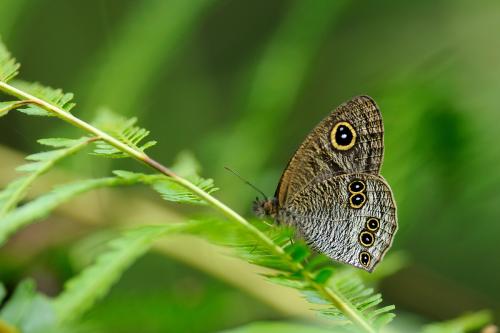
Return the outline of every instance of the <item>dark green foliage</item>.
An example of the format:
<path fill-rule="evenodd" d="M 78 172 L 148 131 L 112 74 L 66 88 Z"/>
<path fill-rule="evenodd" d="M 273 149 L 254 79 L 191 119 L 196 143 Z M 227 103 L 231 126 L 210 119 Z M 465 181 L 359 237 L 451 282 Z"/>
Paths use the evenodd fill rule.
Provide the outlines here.
<path fill-rule="evenodd" d="M 178 219 L 195 220 L 178 229 L 229 247 L 241 258 L 265 267 L 268 280 L 299 291 L 328 317 L 327 323 L 346 323 L 345 316 L 317 289 L 326 286 L 343 302 L 363 311 L 364 318 L 387 310 L 370 288 L 383 292 L 385 300 L 397 304 L 397 317 L 386 332 L 420 332 L 423 324 L 436 318 L 457 318 L 425 326 L 424 332 L 478 332 L 498 314 L 500 267 L 495 257 L 499 231 L 499 202 L 498 85 L 498 2 L 472 3 L 464 0 L 432 2 L 279 1 L 275 2 L 173 1 L 149 0 L 142 2 L 1 0 L 0 5 L 0 32 L 23 65 L 23 80 L 39 80 L 77 93 L 79 109 L 73 109 L 72 95 L 62 91 L 15 80 L 20 65 L 0 44 L 0 87 L 11 84 L 85 120 L 104 115 L 101 104 L 124 116 L 106 129 L 127 146 L 142 152 L 150 146 L 149 129 L 162 144 L 146 152 L 163 163 L 186 147 L 199 155 L 206 173 L 201 173 L 196 162 L 172 163 L 171 169 L 207 192 L 215 190 L 211 175 L 222 190 L 216 193 L 233 209 L 248 213 L 254 193 L 224 171 L 223 166 L 230 166 L 271 195 L 288 158 L 309 130 L 336 105 L 354 95 L 369 94 L 378 102 L 384 116 L 386 153 L 382 173 L 394 188 L 401 224 L 392 249 L 372 275 L 361 273 L 331 262 L 322 255 L 312 255 L 302 242 L 289 243 L 294 231 L 251 222 L 270 243 L 250 232 L 243 237 L 229 228 L 239 228 L 207 207 L 187 205 L 161 205 L 161 199 L 136 207 L 147 195 L 145 191 L 115 187 L 135 184 L 151 186 L 167 200 L 182 203 L 206 203 L 172 180 L 125 159 L 105 160 L 82 154 L 72 158 L 68 152 L 73 142 L 60 139 L 44 141 L 51 147 L 42 149 L 34 143 L 37 137 L 82 137 L 86 132 L 58 124 L 57 119 L 34 119 L 11 112 L 17 109 L 35 115 L 51 115 L 38 105 L 29 104 L 26 96 L 8 93 L 0 96 L 2 168 L 13 170 L 11 150 L 27 152 L 55 149 L 34 155 L 18 176 L 3 175 L 0 196 L 0 237 L 5 245 L 1 252 L 0 277 L 8 287 L 5 306 L 9 306 L 14 288 L 26 276 L 35 276 L 43 293 L 54 295 L 71 276 L 80 283 L 67 290 L 81 315 L 100 300 L 107 305 L 87 318 L 95 324 L 118 322 L 94 333 L 121 332 L 139 323 L 147 332 L 190 331 L 177 320 L 179 307 L 198 333 L 215 330 L 252 320 L 235 332 L 322 332 L 324 328 L 298 317 L 306 313 L 264 307 L 270 301 L 257 297 L 252 304 L 238 304 L 230 294 L 221 302 L 226 281 L 210 293 L 197 283 L 183 284 L 190 276 L 167 270 L 160 277 L 154 264 L 136 270 L 132 278 L 126 269 L 154 243 L 139 230 L 116 234 L 115 224 L 157 223 L 157 213 L 174 209 Z M 62 253 L 72 252 L 74 240 L 101 232 L 112 228 L 110 248 L 100 243 L 93 249 L 99 258 L 118 258 L 116 267 L 99 259 L 79 273 L 53 264 L 54 256 L 42 254 L 55 248 Z M 113 299 L 100 299 L 123 274 L 139 285 L 153 276 L 173 290 L 166 294 L 144 291 L 129 292 L 130 285 L 122 286 Z M 116 188 L 90 195 L 100 204 L 83 206 L 71 200 L 96 188 Z M 110 157 L 127 157 L 113 146 L 97 140 L 98 154 Z M 245 275 L 238 271 L 215 272 L 217 281 L 229 276 L 245 282 Z M 45 298 L 40 314 L 52 313 L 46 297 L 33 291 L 31 298 Z M 85 215 L 96 214 L 104 224 L 86 225 Z M 492 307 L 492 316 L 482 312 L 459 316 L 469 310 Z M 0 332 L 17 330 L 2 317 Z M 107 199 L 126 197 L 121 206 L 108 205 Z M 180 258 L 185 254 L 175 250 L 157 256 Z M 254 296 L 252 291 L 240 286 L 236 293 Z M 19 328 L 32 321 L 31 316 L 15 323 Z M 373 326 L 392 317 L 386 314 L 375 320 Z M 327 331 L 343 332 L 345 327 L 326 327 Z M 143 237 L 150 243 L 139 246 L 134 240 Z M 206 257 L 210 272 L 218 265 Z M 302 267 L 311 274 L 305 279 L 298 267 Z M 223 322 L 224 316 L 244 319 Z M 100 281 L 98 289 L 92 289 L 93 279 Z M 45 331 L 56 332 L 54 325 Z"/>

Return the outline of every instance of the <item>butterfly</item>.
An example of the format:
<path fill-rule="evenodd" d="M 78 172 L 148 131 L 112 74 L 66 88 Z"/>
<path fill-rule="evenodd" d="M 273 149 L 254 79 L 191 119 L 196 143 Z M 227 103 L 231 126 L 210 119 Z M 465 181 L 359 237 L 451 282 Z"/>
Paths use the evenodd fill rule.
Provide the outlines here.
<path fill-rule="evenodd" d="M 373 99 L 367 96 L 358 96 L 340 105 L 313 129 L 292 157 L 282 175 L 273 198 L 255 201 L 253 207 L 256 215 L 263 218 L 269 217 L 280 223 L 293 226 L 301 237 L 314 249 L 337 261 L 352 265 L 370 272 L 375 268 L 390 247 L 397 228 L 396 206 L 392 191 L 385 179 L 380 174 L 384 150 L 382 117 L 378 107 Z"/>

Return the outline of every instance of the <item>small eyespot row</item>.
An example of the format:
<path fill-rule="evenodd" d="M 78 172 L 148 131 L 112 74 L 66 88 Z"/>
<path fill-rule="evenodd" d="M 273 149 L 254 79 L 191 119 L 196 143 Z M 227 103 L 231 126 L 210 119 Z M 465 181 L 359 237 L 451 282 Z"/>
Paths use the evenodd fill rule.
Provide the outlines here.
<path fill-rule="evenodd" d="M 360 233 L 358 238 L 361 245 L 367 248 L 372 246 L 374 244 L 375 240 L 375 235 L 370 232 L 365 230 Z"/>
<path fill-rule="evenodd" d="M 347 187 L 348 192 L 350 193 L 349 199 L 349 203 L 351 207 L 352 208 L 357 209 L 361 208 L 365 204 L 367 200 L 366 193 L 366 183 L 363 181 L 359 179 L 355 179 L 351 181 Z"/>
<path fill-rule="evenodd" d="M 344 151 L 348 150 L 352 148 L 356 142 L 357 134 L 353 127 L 350 123 L 345 121 L 342 121 L 335 124 L 332 129 L 330 133 L 330 140 L 334 148 L 338 150 Z"/>
<path fill-rule="evenodd" d="M 357 193 L 353 194 L 349 197 L 349 203 L 352 208 L 357 209 L 361 208 L 366 203 L 367 199 L 365 194 L 360 192 L 361 193 Z"/>
<path fill-rule="evenodd" d="M 371 247 L 374 243 L 376 238 L 375 233 L 375 232 L 379 230 L 380 226 L 380 221 L 378 218 L 372 217 L 368 217 L 365 224 L 365 229 L 362 230 L 359 235 L 358 238 L 359 243 L 363 246 L 367 248 Z"/>
<path fill-rule="evenodd" d="M 351 194 L 354 194 L 364 192 L 366 188 L 366 184 L 362 180 L 356 179 L 355 179 L 348 185 L 348 189 Z"/>
<path fill-rule="evenodd" d="M 370 265 L 371 259 L 371 255 L 366 251 L 361 251 L 359 255 L 359 260 L 362 266 L 367 267 Z"/>
<path fill-rule="evenodd" d="M 377 231 L 380 227 L 380 221 L 379 219 L 374 217 L 371 217 L 367 219 L 366 224 L 366 229 L 373 232 Z"/>

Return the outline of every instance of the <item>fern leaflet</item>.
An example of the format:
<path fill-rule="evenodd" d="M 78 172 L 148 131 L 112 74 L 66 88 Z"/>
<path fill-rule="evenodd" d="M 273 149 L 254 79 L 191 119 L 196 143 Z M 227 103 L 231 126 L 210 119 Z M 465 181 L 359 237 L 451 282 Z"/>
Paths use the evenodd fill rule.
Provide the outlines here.
<path fill-rule="evenodd" d="M 155 145 L 157 141 L 148 141 L 144 143 L 142 142 L 150 133 L 149 131 L 143 128 L 136 126 L 137 118 L 132 118 L 128 119 L 113 113 L 108 110 L 102 110 L 99 115 L 95 123 L 100 128 L 128 146 L 137 150 L 144 151 L 148 148 Z M 112 158 L 125 158 L 130 156 L 104 141 L 100 140 L 96 142 L 96 147 L 94 150 L 94 154 Z"/>
<path fill-rule="evenodd" d="M 155 240 L 169 232 L 176 232 L 178 225 L 158 225 L 138 228 L 127 232 L 121 237 L 110 242 L 110 249 L 99 256 L 94 264 L 66 283 L 64 290 L 53 302 L 59 321 L 64 322 L 77 318 L 92 306 L 95 302 L 106 294 L 110 288 L 133 262 L 150 248 Z"/>
<path fill-rule="evenodd" d="M 55 322 L 55 313 L 49 299 L 45 296 L 37 293 L 34 282 L 30 280 L 25 280 L 18 285 L 13 295 L 5 305 L 0 312 L 0 328 L 8 328 L 7 332 L 42 333 L 50 331 L 55 332 L 51 329 Z"/>
<path fill-rule="evenodd" d="M 162 174 L 145 174 L 119 170 L 116 170 L 112 172 L 120 178 L 139 183 L 149 185 L 160 194 L 162 198 L 168 201 L 180 203 L 197 204 L 203 205 L 207 203 L 191 192 L 187 190 L 169 177 Z M 211 193 L 217 190 L 212 179 L 205 179 L 198 177 L 191 181 L 206 192 Z"/>
<path fill-rule="evenodd" d="M 259 221 L 252 222 L 254 226 L 264 233 L 272 240 L 275 247 L 271 247 L 266 243 L 262 242 L 246 229 L 238 225 L 224 221 L 209 221 L 192 221 L 187 224 L 185 232 L 198 235 L 218 244 L 234 248 L 237 256 L 246 260 L 251 263 L 273 269 L 277 272 L 265 276 L 272 282 L 297 289 L 303 293 L 310 302 L 321 305 L 318 311 L 340 324 L 349 324 L 356 317 L 356 324 L 369 332 L 375 332 L 393 319 L 394 315 L 390 311 L 394 309 L 393 305 L 380 308 L 376 308 L 382 301 L 381 294 L 374 294 L 373 290 L 365 288 L 354 270 L 338 269 L 325 265 L 325 256 L 313 257 L 308 247 L 301 242 L 291 243 L 292 230 L 285 228 L 275 228 Z M 276 251 L 276 247 L 280 248 L 284 251 Z M 348 319 L 346 313 L 352 314 Z"/>
<path fill-rule="evenodd" d="M 10 54 L 8 50 L 0 40 L 0 81 L 7 82 L 13 78 L 18 74 L 18 70 L 20 66 Z"/>
<path fill-rule="evenodd" d="M 55 208 L 82 193 L 98 188 L 133 184 L 130 180 L 114 177 L 107 177 L 109 178 L 90 179 L 71 183 L 56 187 L 53 191 L 41 196 L 26 204 L 14 210 L 0 218 L 0 246 L 8 239 L 8 237 L 21 228 L 34 222 L 48 215 Z"/>
<path fill-rule="evenodd" d="M 36 83 L 32 83 L 19 80 L 12 81 L 12 86 L 13 86 L 31 95 L 41 99 L 64 110 L 64 111 L 69 112 L 76 104 L 72 102 L 73 97 L 73 93 L 65 93 L 60 89 L 56 89 Z M 19 109 L 19 111 L 29 115 L 44 116 L 54 116 L 54 114 L 49 112 L 34 104 L 31 104 L 27 106 Z"/>
<path fill-rule="evenodd" d="M 83 148 L 89 143 L 91 139 L 87 137 L 74 140 L 68 139 L 42 139 L 38 141 L 41 144 L 58 148 L 60 149 L 39 153 L 27 156 L 26 159 L 34 162 L 20 166 L 17 170 L 29 173 L 17 179 L 8 184 L 6 188 L 0 193 L 0 218 L 16 206 L 24 197 L 29 187 L 38 177 L 46 172 L 50 169 L 58 162 L 64 158 L 70 156 Z"/>

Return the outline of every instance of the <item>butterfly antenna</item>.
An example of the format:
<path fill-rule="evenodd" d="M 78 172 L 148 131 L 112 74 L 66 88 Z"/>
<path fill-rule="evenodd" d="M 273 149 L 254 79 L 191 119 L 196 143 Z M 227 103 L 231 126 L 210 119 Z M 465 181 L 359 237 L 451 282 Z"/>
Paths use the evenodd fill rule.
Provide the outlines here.
<path fill-rule="evenodd" d="M 255 190 L 260 194 L 263 196 L 264 200 L 268 199 L 267 198 L 267 197 L 263 191 L 262 191 L 254 185 L 244 178 L 239 174 L 235 171 L 225 166 L 224 168 L 228 171 L 230 172 L 241 180 L 246 184 L 253 188 Z"/>

